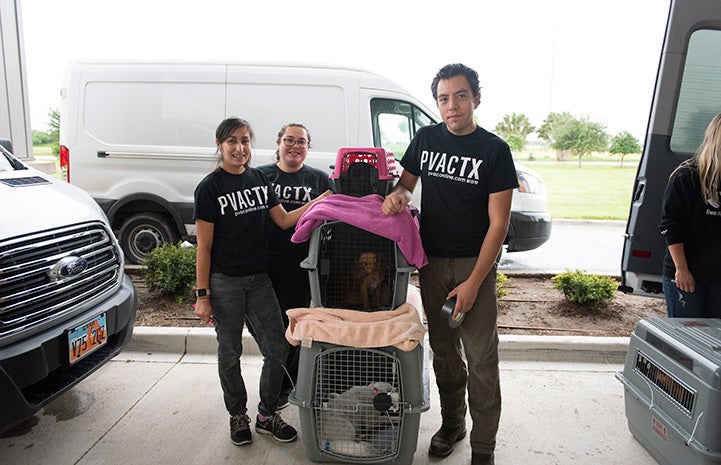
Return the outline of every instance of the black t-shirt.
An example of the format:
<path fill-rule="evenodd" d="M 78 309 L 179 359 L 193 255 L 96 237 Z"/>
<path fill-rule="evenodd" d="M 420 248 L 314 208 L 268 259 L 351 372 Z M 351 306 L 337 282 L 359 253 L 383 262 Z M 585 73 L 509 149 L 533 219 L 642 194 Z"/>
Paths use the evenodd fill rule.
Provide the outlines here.
<path fill-rule="evenodd" d="M 448 131 L 444 122 L 436 125 L 421 128 L 416 134 L 401 160 L 402 167 L 420 178 L 422 185 L 420 232 L 426 254 L 430 256 L 451 258 L 477 256 L 489 227 L 488 202 L 490 194 L 518 187 L 517 175 L 510 150 L 506 142 L 497 136 L 479 127 L 473 133 L 458 137 Z"/>
<path fill-rule="evenodd" d="M 266 174 L 273 187 L 276 196 L 287 211 L 292 211 L 302 206 L 330 188 L 329 175 L 321 170 L 305 165 L 298 171 L 294 173 L 286 173 L 275 164 L 268 164 L 256 168 Z M 283 230 L 269 220 L 268 232 L 269 246 L 273 268 L 293 265 L 297 266 L 308 255 L 309 243 L 305 242 L 298 244 L 293 244 L 290 240 L 295 228 Z"/>
<path fill-rule="evenodd" d="M 219 169 L 206 176 L 196 187 L 194 217 L 214 224 L 214 233 L 211 254 L 211 271 L 233 276 L 245 276 L 268 271 L 270 261 L 268 249 L 266 228 L 269 217 L 269 210 L 279 204 L 278 200 L 266 175 L 257 169 L 247 168 L 243 174 L 235 175 Z"/>

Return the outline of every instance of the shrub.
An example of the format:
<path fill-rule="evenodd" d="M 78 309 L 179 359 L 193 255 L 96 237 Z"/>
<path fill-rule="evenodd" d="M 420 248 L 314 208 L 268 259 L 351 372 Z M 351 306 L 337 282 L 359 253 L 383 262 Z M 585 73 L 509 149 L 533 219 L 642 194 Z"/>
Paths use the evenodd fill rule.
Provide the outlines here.
<path fill-rule="evenodd" d="M 617 284 L 613 278 L 597 275 L 591 275 L 587 274 L 583 271 L 578 270 L 572 271 L 568 270 L 551 278 L 554 288 L 562 292 L 566 298 L 575 303 L 586 306 L 591 306 L 597 304 L 606 305 L 613 299 Z"/>
<path fill-rule="evenodd" d="M 160 291 L 171 296 L 180 303 L 188 296 L 195 283 L 196 247 L 184 247 L 180 243 L 176 245 L 167 243 L 154 249 L 145 257 L 144 264 L 146 268 L 145 281 L 149 291 Z"/>
<path fill-rule="evenodd" d="M 497 298 L 501 298 L 509 294 L 507 290 L 506 287 L 511 283 L 512 279 L 506 275 L 502 273 L 498 273 L 496 279 L 496 294 Z"/>

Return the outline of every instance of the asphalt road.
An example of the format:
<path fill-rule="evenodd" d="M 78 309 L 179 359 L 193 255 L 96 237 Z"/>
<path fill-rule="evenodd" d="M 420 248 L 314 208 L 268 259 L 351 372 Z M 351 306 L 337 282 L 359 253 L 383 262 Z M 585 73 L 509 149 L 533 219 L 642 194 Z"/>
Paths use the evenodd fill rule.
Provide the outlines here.
<path fill-rule="evenodd" d="M 557 274 L 565 271 L 578 269 L 591 273 L 620 277 L 624 230 L 626 222 L 617 221 L 554 220 L 549 240 L 537 249 L 521 252 L 504 253 L 499 264 L 499 272 L 524 272 Z"/>

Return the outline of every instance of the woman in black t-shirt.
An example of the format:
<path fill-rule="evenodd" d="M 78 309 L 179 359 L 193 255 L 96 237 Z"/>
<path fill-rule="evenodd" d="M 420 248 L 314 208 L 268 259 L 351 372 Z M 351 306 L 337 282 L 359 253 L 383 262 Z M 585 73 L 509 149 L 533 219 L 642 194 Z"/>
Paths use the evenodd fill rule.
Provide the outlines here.
<path fill-rule="evenodd" d="M 304 164 L 308 151 L 311 147 L 311 134 L 304 125 L 296 123 L 290 123 L 282 127 L 278 133 L 276 143 L 275 163 L 261 166 L 258 169 L 267 175 L 280 202 L 287 211 L 292 211 L 304 205 L 314 198 L 331 188 L 328 173 Z M 294 229 L 283 229 L 269 221 L 268 236 L 271 263 L 269 274 L 280 306 L 285 328 L 289 324 L 286 311 L 293 308 L 310 307 L 310 287 L 308 270 L 300 268 L 300 262 L 308 256 L 309 243 L 305 242 L 297 244 L 290 241 Z M 297 379 L 299 355 L 299 346 L 288 345 L 288 356 L 285 364 L 289 375 L 284 378 L 279 400 L 279 410 L 288 405 L 288 397 Z M 252 324 L 248 324 L 248 328 L 253 331 Z"/>
<path fill-rule="evenodd" d="M 251 323 L 256 333 L 255 339 L 264 357 L 260 380 L 260 400 L 255 428 L 258 433 L 271 435 L 282 443 L 296 440 L 297 432 L 293 427 L 285 423 L 277 412 L 278 400 L 287 352 L 280 309 L 267 272 L 270 264 L 266 228 L 269 218 L 284 230 L 295 225 L 307 206 L 288 212 L 281 205 L 266 174 L 250 167 L 253 133 L 249 122 L 236 118 L 227 118 L 216 129 L 216 144 L 221 157 L 219 167 L 203 179 L 196 188 L 194 217 L 198 244 L 196 266 L 197 298 L 195 311 L 201 321 L 214 323 L 218 344 L 218 370 L 226 408 L 230 415 L 230 437 L 235 445 L 249 444 L 252 440 L 247 412 L 247 393 L 241 372 L 242 334 L 245 318 Z"/>

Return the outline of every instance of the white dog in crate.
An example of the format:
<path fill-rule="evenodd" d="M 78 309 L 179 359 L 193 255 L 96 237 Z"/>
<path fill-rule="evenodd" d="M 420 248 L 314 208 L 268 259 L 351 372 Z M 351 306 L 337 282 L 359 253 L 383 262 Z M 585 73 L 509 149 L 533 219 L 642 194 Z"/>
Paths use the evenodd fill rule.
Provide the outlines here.
<path fill-rule="evenodd" d="M 384 382 L 376 382 L 369 385 L 361 386 L 353 386 L 342 393 L 331 393 L 321 412 L 320 425 L 320 449 L 350 456 L 367 457 L 378 456 L 385 447 L 372 437 L 369 437 L 369 433 L 380 431 L 379 437 L 389 436 L 385 432 L 395 427 L 393 418 L 389 412 L 394 413 L 398 411 L 398 392 L 391 384 Z M 390 404 L 384 412 L 374 406 L 374 401 L 378 395 L 385 395 L 383 399 L 390 399 Z"/>

